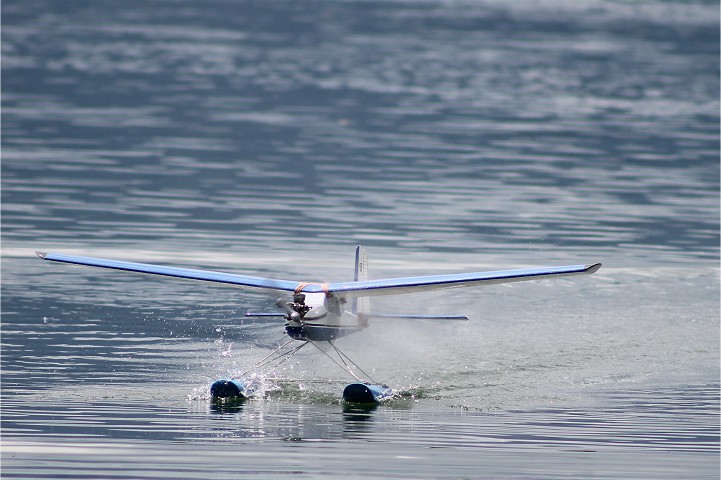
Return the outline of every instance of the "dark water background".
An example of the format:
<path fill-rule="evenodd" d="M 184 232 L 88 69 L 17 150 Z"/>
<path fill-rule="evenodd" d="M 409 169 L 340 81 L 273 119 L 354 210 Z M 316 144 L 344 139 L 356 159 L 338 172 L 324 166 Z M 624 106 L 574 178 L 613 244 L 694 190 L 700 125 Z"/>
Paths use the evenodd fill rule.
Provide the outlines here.
<path fill-rule="evenodd" d="M 2 478 L 271 478 L 298 477 L 475 478 L 719 478 L 719 8 L 717 2 L 523 1 L 306 1 L 9 1 L 2 10 Z M 341 406 L 338 385 L 307 384 L 268 393 L 266 398 L 222 410 L 210 404 L 206 392 L 209 381 L 254 363 L 283 338 L 279 324 L 242 320 L 243 310 L 269 308 L 275 298 L 258 292 L 42 263 L 32 253 L 43 250 L 216 269 L 299 280 L 341 280 L 350 278 L 355 244 L 369 248 L 371 278 L 602 261 L 605 266 L 596 276 L 391 298 L 377 305 L 398 312 L 469 314 L 470 323 L 378 323 L 338 345 L 406 397 L 366 412 Z M 284 373 L 325 379 L 338 373 L 315 357 L 300 354 Z"/>

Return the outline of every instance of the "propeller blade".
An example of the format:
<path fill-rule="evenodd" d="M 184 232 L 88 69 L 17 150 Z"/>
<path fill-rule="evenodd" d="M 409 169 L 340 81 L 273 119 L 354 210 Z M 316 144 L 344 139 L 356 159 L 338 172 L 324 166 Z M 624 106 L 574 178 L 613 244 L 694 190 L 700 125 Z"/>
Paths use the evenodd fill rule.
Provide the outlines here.
<path fill-rule="evenodd" d="M 290 320 L 295 321 L 300 321 L 301 318 L 299 313 L 295 311 L 285 299 L 279 298 L 276 302 L 276 306 L 277 306 L 287 312 L 287 316 Z"/>

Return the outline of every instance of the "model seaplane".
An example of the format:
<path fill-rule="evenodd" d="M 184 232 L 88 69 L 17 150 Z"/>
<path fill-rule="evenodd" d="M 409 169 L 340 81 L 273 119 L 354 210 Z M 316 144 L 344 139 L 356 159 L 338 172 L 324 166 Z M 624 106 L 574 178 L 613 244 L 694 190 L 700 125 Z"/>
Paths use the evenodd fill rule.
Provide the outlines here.
<path fill-rule="evenodd" d="M 334 342 L 338 338 L 363 330 L 372 318 L 467 320 L 467 316 L 387 315 L 369 312 L 369 297 L 421 292 L 595 273 L 602 264 L 559 266 L 549 267 L 369 280 L 366 250 L 359 245 L 356 249 L 354 281 L 327 283 L 301 282 L 210 271 L 52 253 L 36 252 L 43 260 L 203 281 L 282 292 L 291 297 L 277 299 L 278 312 L 246 313 L 246 316 L 272 316 L 285 318 L 285 333 L 291 338 L 257 363 L 236 377 L 217 380 L 209 387 L 213 399 L 247 398 L 252 396 L 257 387 L 251 374 L 270 365 L 277 367 L 308 344 L 312 345 L 329 357 L 356 381 L 344 387 L 343 400 L 354 403 L 379 403 L 394 397 L 394 392 L 387 386 L 374 380 L 337 348 Z"/>

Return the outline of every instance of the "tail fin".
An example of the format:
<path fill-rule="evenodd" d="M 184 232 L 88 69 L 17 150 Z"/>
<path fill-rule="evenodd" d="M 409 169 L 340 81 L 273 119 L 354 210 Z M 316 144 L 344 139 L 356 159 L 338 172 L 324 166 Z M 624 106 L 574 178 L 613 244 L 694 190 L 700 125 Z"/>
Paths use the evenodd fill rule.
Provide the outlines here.
<path fill-rule="evenodd" d="M 367 252 L 362 246 L 358 245 L 356 249 L 355 268 L 354 281 L 368 281 L 368 269 Z M 358 315 L 369 315 L 369 304 L 370 302 L 368 297 L 357 297 L 353 299 L 353 304 L 352 313 Z"/>
<path fill-rule="evenodd" d="M 358 317 L 359 323 L 362 327 L 366 327 L 370 318 L 400 319 L 419 320 L 468 320 L 468 316 L 450 315 L 402 315 L 370 314 L 370 299 L 366 296 L 352 297 L 352 313 Z M 356 249 L 354 282 L 364 281 L 368 281 L 368 265 L 367 252 L 362 246 L 358 245 Z"/>

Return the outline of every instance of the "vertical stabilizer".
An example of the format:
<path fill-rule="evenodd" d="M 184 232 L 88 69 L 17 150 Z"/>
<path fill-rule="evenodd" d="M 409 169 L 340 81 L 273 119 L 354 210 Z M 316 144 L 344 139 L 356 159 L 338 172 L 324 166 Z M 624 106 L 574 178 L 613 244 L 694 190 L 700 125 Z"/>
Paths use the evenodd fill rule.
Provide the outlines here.
<path fill-rule="evenodd" d="M 359 245 L 356 248 L 355 268 L 354 281 L 368 281 L 368 263 L 366 249 Z M 357 297 L 353 299 L 353 306 L 352 313 L 357 315 L 368 314 L 369 312 L 369 297 Z"/>

